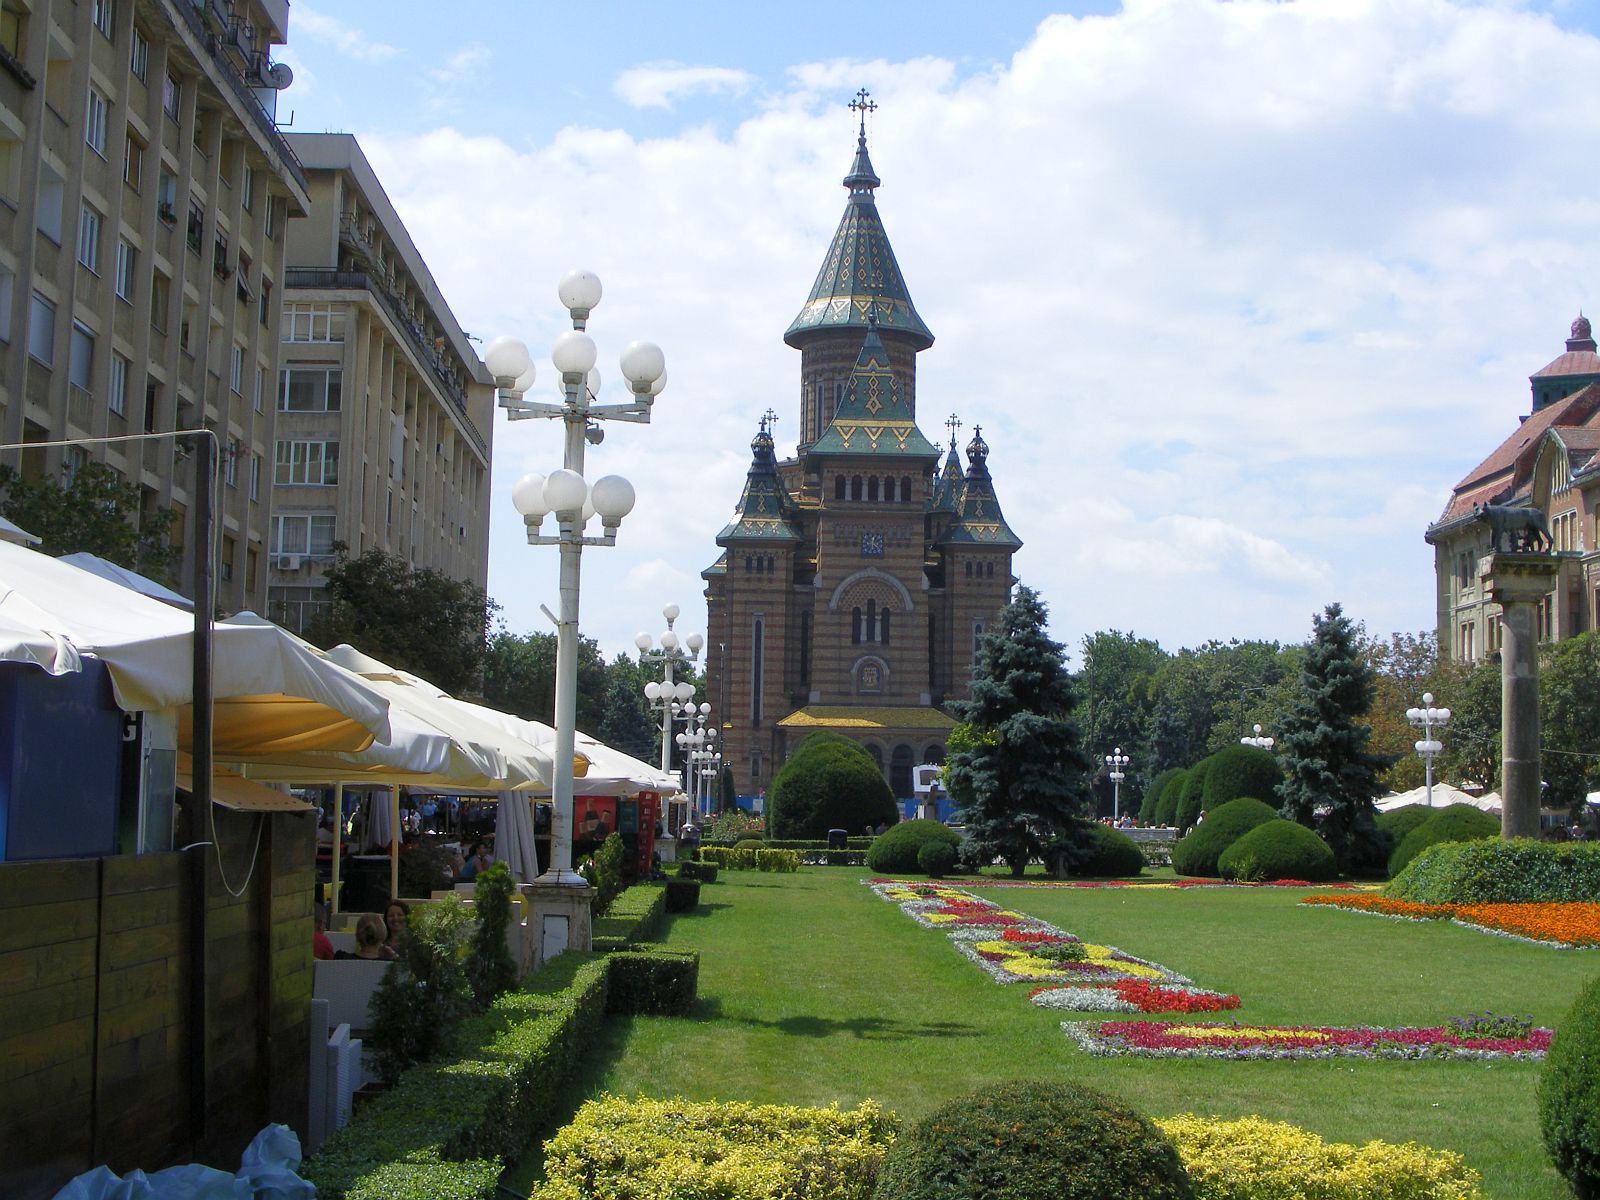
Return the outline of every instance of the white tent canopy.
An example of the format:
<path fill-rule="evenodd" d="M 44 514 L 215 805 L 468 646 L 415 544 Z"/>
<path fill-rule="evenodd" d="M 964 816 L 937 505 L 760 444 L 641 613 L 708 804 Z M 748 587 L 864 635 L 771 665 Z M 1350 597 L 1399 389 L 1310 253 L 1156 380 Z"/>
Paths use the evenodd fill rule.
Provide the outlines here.
<path fill-rule="evenodd" d="M 69 564 L 146 596 L 160 600 L 175 607 L 192 612 L 194 606 L 192 600 L 138 573 L 87 552 L 79 552 L 62 556 L 58 561 Z"/>
<path fill-rule="evenodd" d="M 1500 798 L 1496 793 L 1487 793 L 1476 797 L 1448 784 L 1436 782 L 1433 786 L 1433 807 L 1440 808 L 1459 803 L 1468 804 L 1487 812 L 1499 812 Z M 1428 801 L 1426 786 L 1421 786 L 1407 792 L 1385 796 L 1375 802 L 1375 807 L 1382 813 L 1413 804 L 1426 805 Z"/>
<path fill-rule="evenodd" d="M 4 517 L 0 517 L 0 541 L 4 541 L 27 546 L 37 545 L 43 542 L 41 538 L 23 529 Z"/>

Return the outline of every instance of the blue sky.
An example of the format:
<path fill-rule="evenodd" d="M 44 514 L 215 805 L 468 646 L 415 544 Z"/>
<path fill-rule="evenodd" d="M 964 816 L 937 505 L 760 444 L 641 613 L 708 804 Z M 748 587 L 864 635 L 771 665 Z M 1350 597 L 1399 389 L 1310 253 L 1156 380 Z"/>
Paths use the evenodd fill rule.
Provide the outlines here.
<path fill-rule="evenodd" d="M 1584 167 L 1600 102 L 1600 5 L 1400 0 L 1145 0 L 1061 7 L 1032 4 L 432 4 L 295 2 L 282 58 L 297 72 L 278 114 L 296 130 L 356 133 L 465 329 L 484 338 L 515 332 L 542 357 L 560 324 L 554 281 L 572 265 L 597 270 L 608 293 L 591 324 L 610 380 L 625 342 L 648 336 L 665 347 L 671 380 L 651 427 L 614 427 L 589 470 L 627 474 L 640 494 L 616 548 L 585 553 L 583 626 L 609 653 L 625 649 L 671 599 L 685 608 L 680 628 L 704 628 L 700 575 L 739 492 L 759 414 L 777 409 L 779 452 L 793 452 L 799 356 L 782 344 L 842 212 L 855 123 L 844 103 L 862 86 L 882 105 L 868 123 L 881 210 L 916 305 L 939 340 L 919 361 L 919 423 L 936 440 L 950 411 L 984 428 L 1002 507 L 1025 543 L 1016 572 L 1051 604 L 1053 634 L 1070 645 L 1097 628 L 1131 629 L 1172 649 L 1217 637 L 1305 638 L 1313 612 L 1335 599 L 1376 633 L 1433 626 L 1432 554 L 1421 535 L 1459 477 L 1512 431 L 1529 404 L 1527 376 L 1557 355 L 1578 308 L 1600 309 L 1600 209 Z M 517 475 L 559 463 L 557 429 L 531 421 L 496 429 L 490 587 L 513 630 L 546 628 L 538 605 L 556 606 L 554 551 L 526 547 L 508 493 Z"/>

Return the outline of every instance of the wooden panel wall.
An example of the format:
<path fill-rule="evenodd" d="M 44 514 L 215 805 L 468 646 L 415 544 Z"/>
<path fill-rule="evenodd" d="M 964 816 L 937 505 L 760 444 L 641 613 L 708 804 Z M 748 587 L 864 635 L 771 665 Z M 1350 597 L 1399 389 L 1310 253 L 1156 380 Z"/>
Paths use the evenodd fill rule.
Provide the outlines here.
<path fill-rule="evenodd" d="M 73 1175 L 104 1162 L 118 1172 L 200 1160 L 232 1171 L 245 1144 L 269 1120 L 305 1131 L 311 970 L 311 905 L 314 892 L 314 826 L 308 818 L 276 815 L 265 822 L 256 841 L 258 818 L 218 811 L 215 831 L 221 857 L 205 848 L 203 883 L 190 853 L 0 865 L 0 1195 L 10 1200 L 47 1200 Z M 204 888 L 206 1019 L 198 1030 L 191 1016 L 197 895 Z M 203 1112 L 192 1111 L 191 1065 L 198 1034 L 205 1048 L 206 1101 Z"/>

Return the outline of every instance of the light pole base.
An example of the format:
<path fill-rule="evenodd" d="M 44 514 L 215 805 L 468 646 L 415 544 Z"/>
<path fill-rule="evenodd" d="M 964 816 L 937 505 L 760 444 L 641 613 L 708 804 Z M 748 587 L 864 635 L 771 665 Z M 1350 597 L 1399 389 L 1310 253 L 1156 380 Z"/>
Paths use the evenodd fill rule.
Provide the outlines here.
<path fill-rule="evenodd" d="M 529 900 L 533 947 L 533 968 L 538 968 L 566 949 L 589 950 L 592 946 L 591 902 L 595 892 L 579 874 L 569 870 L 548 872 L 525 888 Z"/>

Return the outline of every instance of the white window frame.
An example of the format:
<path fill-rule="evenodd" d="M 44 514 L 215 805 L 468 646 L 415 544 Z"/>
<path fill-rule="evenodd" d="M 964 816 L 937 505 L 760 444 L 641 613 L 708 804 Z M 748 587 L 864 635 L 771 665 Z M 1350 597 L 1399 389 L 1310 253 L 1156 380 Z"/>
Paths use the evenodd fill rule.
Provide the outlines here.
<path fill-rule="evenodd" d="M 263 405 L 265 368 L 258 365 L 255 370 L 255 376 L 253 405 L 256 412 L 263 412 Z"/>
<path fill-rule="evenodd" d="M 114 286 L 116 297 L 131 304 L 133 300 L 137 260 L 137 249 L 127 238 L 119 236 Z"/>
<path fill-rule="evenodd" d="M 281 323 L 284 342 L 305 343 L 340 343 L 344 342 L 343 315 L 342 306 L 336 313 L 335 306 L 328 304 L 295 303 L 285 306 Z M 334 316 L 340 317 L 338 336 L 334 336 Z"/>
<path fill-rule="evenodd" d="M 114 17 L 114 0 L 92 0 L 91 19 L 93 26 L 109 39 L 112 35 L 112 28 Z"/>
<path fill-rule="evenodd" d="M 339 412 L 342 404 L 342 368 L 321 366 L 298 365 L 284 367 L 281 372 L 278 410 L 282 412 Z M 290 397 L 296 376 L 310 376 L 319 375 L 323 376 L 320 390 L 321 404 L 316 407 L 297 407 L 289 405 Z M 329 406 L 330 384 L 336 380 L 340 386 L 340 403 Z"/>
<path fill-rule="evenodd" d="M 33 291 L 30 304 L 28 342 L 28 353 L 37 361 L 47 366 L 54 366 L 54 324 L 58 306 L 39 292 Z"/>
<path fill-rule="evenodd" d="M 165 76 L 163 81 L 162 102 L 162 109 L 165 115 L 176 121 L 180 118 L 181 111 L 183 87 L 182 82 L 173 76 L 169 71 Z"/>
<path fill-rule="evenodd" d="M 275 515 L 273 519 L 273 554 L 320 558 L 330 558 L 336 531 L 335 513 L 293 513 Z"/>
<path fill-rule="evenodd" d="M 230 358 L 230 388 L 233 393 L 242 395 L 243 369 L 245 347 L 236 343 L 232 347 Z"/>
<path fill-rule="evenodd" d="M 98 274 L 98 258 L 103 217 L 85 200 L 80 207 L 80 222 L 77 243 L 77 261 L 93 273 Z"/>
<path fill-rule="evenodd" d="M 329 439 L 299 440 L 293 439 L 279 439 L 275 447 L 274 486 L 336 486 L 338 482 L 339 441 Z"/>
<path fill-rule="evenodd" d="M 127 388 L 132 365 L 130 360 L 113 349 L 111 356 L 107 402 L 109 410 L 112 414 L 125 417 Z"/>
<path fill-rule="evenodd" d="M 110 102 L 95 85 L 90 84 L 87 90 L 87 97 L 85 117 L 85 140 L 87 145 L 103 158 L 105 154 Z"/>
<path fill-rule="evenodd" d="M 260 484 L 262 472 L 262 455 L 252 451 L 251 458 L 251 466 L 249 484 L 249 499 L 254 502 L 260 500 Z"/>
<path fill-rule="evenodd" d="M 74 320 L 70 331 L 68 372 L 69 384 L 91 394 L 95 350 L 97 338 L 95 332 L 82 322 Z"/>
<path fill-rule="evenodd" d="M 149 47 L 149 43 L 136 24 L 132 30 L 130 57 L 130 72 L 142 82 L 147 82 Z"/>

